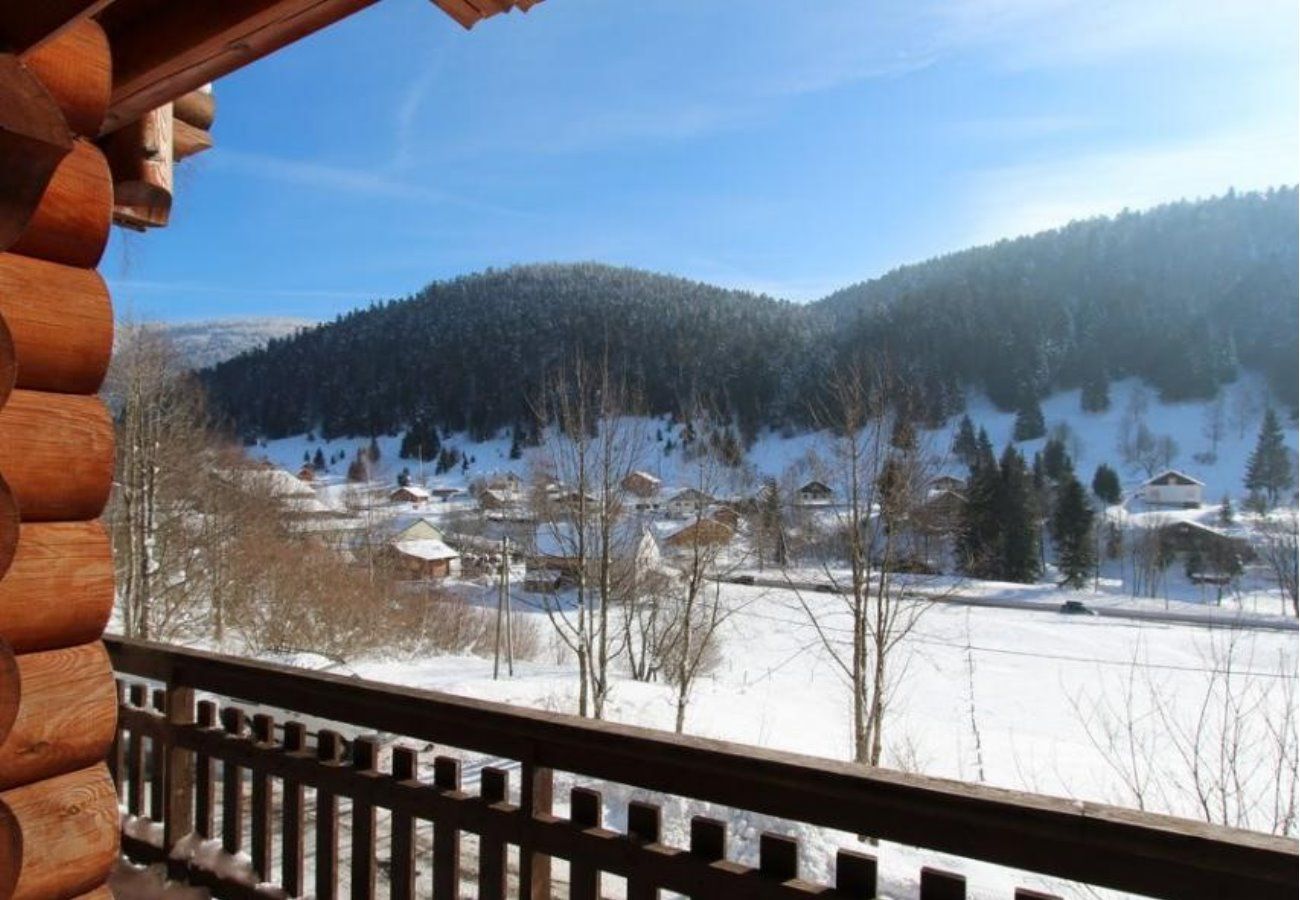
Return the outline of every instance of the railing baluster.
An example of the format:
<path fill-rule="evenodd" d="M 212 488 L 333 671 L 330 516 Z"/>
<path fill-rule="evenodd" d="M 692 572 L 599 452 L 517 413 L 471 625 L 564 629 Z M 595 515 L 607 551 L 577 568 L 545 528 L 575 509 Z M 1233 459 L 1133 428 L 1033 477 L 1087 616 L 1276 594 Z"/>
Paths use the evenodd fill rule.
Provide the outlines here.
<path fill-rule="evenodd" d="M 127 809 L 129 814 L 136 816 L 141 815 L 144 807 L 144 736 L 133 728 L 128 737 L 127 748 Z M 145 685 L 136 683 L 130 685 L 128 694 L 131 708 L 144 709 L 147 695 Z"/>
<path fill-rule="evenodd" d="M 270 881 L 272 874 L 272 812 L 271 779 L 262 767 L 255 765 L 251 767 L 251 854 L 252 866 L 262 881 Z M 275 746 L 274 719 L 267 714 L 256 714 L 253 719 L 253 740 L 256 746 L 268 748 Z"/>
<path fill-rule="evenodd" d="M 835 882 L 836 891 L 844 897 L 868 900 L 877 896 L 877 862 L 875 857 L 867 854 L 844 850 L 839 850 L 836 855 Z"/>
<path fill-rule="evenodd" d="M 920 900 L 965 900 L 966 894 L 965 878 L 952 873 L 927 867 L 923 867 L 921 871 L 920 886 Z"/>
<path fill-rule="evenodd" d="M 151 741 L 149 763 L 150 776 L 149 817 L 154 822 L 161 823 L 165 822 L 166 804 L 166 763 L 170 742 L 164 737 L 152 737 Z M 151 693 L 151 709 L 161 718 L 165 717 L 166 704 L 165 691 L 161 689 L 154 689 Z"/>
<path fill-rule="evenodd" d="M 323 788 L 316 788 L 315 900 L 334 900 L 337 896 L 338 875 L 337 864 L 338 838 L 338 801 L 336 795 Z M 317 758 L 322 765 L 338 766 L 342 754 L 341 739 L 337 733 L 323 729 L 317 735 Z"/>
<path fill-rule="evenodd" d="M 574 787 L 570 794 L 570 820 L 576 826 L 583 829 L 601 828 L 603 819 L 603 801 L 599 792 L 583 787 Z M 570 860 L 570 900 L 597 900 L 599 894 L 600 874 L 596 869 L 580 859 Z"/>
<path fill-rule="evenodd" d="M 505 843 L 485 832 L 480 838 L 479 876 L 478 880 L 479 900 L 504 900 L 506 889 Z M 480 773 L 480 797 L 488 804 L 502 804 L 508 800 L 508 774 L 501 769 L 486 767 Z"/>
<path fill-rule="evenodd" d="M 519 850 L 519 895 L 522 900 L 548 900 L 551 896 L 551 858 L 535 850 L 528 832 L 532 819 L 540 815 L 549 815 L 553 808 L 553 770 L 527 761 L 522 764 L 520 815 L 525 819 L 525 835 L 521 842 Z"/>
<path fill-rule="evenodd" d="M 210 839 L 215 835 L 214 824 L 214 794 L 213 759 L 206 753 L 200 752 L 195 755 L 195 831 L 201 838 Z M 197 724 L 199 728 L 211 731 L 216 729 L 217 721 L 217 707 L 213 701 L 205 700 L 197 704 Z"/>
<path fill-rule="evenodd" d="M 303 894 L 304 844 L 303 817 L 304 791 L 303 784 L 287 778 L 283 783 L 281 883 L 289 897 L 298 897 Z M 306 730 L 304 724 L 297 722 L 287 722 L 284 729 L 284 750 L 287 754 L 297 756 L 311 756 L 306 749 Z"/>
<path fill-rule="evenodd" d="M 242 768 L 228 759 L 222 761 L 222 846 L 229 853 L 237 853 L 243 849 L 244 796 Z M 245 730 L 246 718 L 244 711 L 236 707 L 226 707 L 221 712 L 222 724 L 227 735 L 237 738 L 242 736 Z"/>
<path fill-rule="evenodd" d="M 797 840 L 786 836 L 764 832 L 760 836 L 760 856 L 759 871 L 765 877 L 784 882 L 798 878 L 798 863 L 799 845 Z"/>
<path fill-rule="evenodd" d="M 123 780 L 125 773 L 125 748 L 122 741 L 123 730 L 120 722 L 115 730 L 113 741 L 109 752 L 108 763 L 119 801 L 123 798 Z M 118 709 L 124 704 L 126 694 L 124 682 L 120 678 L 115 680 L 116 701 Z"/>
<path fill-rule="evenodd" d="M 460 873 L 460 834 L 455 822 L 434 820 L 433 900 L 455 900 L 459 893 Z M 460 760 L 451 757 L 439 756 L 434 759 L 434 784 L 440 791 L 453 792 L 460 790 L 461 780 Z"/>
<path fill-rule="evenodd" d="M 415 895 L 415 823 L 409 814 L 402 812 L 393 812 L 390 821 L 391 847 L 391 866 L 390 883 L 392 900 L 411 900 Z M 392 776 L 398 783 L 412 785 L 418 783 L 418 752 L 411 747 L 395 747 L 392 756 Z"/>
<path fill-rule="evenodd" d="M 351 818 L 352 822 L 351 849 L 351 897 L 355 900 L 369 900 L 375 895 L 376 881 L 376 854 L 375 849 L 376 811 L 372 804 L 358 795 L 353 797 Z M 354 740 L 352 747 L 352 765 L 354 770 L 360 774 L 377 777 L 378 746 L 373 738 L 364 737 Z"/>
<path fill-rule="evenodd" d="M 190 726 L 195 720 L 194 691 L 187 687 L 169 684 L 164 701 L 164 710 L 168 733 L 165 783 L 166 787 L 166 807 L 164 815 L 164 848 L 169 854 L 168 869 L 170 878 L 181 879 L 184 873 L 182 862 L 170 858 L 171 851 L 181 839 L 194 830 L 194 782 L 193 753 L 177 745 L 176 730 Z"/>
<path fill-rule="evenodd" d="M 690 829 L 690 855 L 710 863 L 717 862 L 726 859 L 726 826 L 723 821 L 709 817 L 698 816 L 691 818 Z M 697 900 L 705 900 L 704 895 L 697 895 Z"/>
<path fill-rule="evenodd" d="M 661 824 L 661 812 L 658 806 L 638 801 L 633 801 L 628 804 L 627 835 L 630 840 L 642 844 L 656 844 L 660 842 Z M 658 887 L 646 875 L 631 873 L 627 880 L 627 900 L 655 900 L 658 896 Z"/>

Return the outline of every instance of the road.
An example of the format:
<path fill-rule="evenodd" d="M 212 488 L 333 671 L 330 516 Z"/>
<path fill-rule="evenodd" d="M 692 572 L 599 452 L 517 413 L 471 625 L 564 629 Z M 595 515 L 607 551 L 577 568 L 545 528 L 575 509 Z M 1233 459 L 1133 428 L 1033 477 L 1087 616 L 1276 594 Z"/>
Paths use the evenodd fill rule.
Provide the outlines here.
<path fill-rule="evenodd" d="M 1126 607 L 1088 606 L 1091 613 L 1100 618 L 1233 629 L 1284 632 L 1297 632 L 1297 621 L 1286 617 L 1244 612 L 1234 612 L 1210 606 L 1205 613 L 1179 609 L 1145 609 Z M 912 590 L 913 594 L 926 597 L 935 602 L 953 605 L 1034 611 L 1060 615 L 1060 604 L 1010 598 L 972 596 Z M 773 578 L 736 576 L 720 580 L 728 583 L 813 592 L 839 593 L 826 583 L 804 582 Z"/>

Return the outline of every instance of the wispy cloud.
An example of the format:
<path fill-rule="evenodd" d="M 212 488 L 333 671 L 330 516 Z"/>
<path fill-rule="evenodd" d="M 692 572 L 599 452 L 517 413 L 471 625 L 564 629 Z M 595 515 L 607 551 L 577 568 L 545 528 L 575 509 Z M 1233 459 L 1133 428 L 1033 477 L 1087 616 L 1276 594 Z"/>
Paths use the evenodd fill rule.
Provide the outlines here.
<path fill-rule="evenodd" d="M 368 168 L 344 167 L 310 160 L 293 159 L 223 147 L 220 154 L 214 154 L 210 164 L 242 174 L 284 184 L 292 184 L 314 189 L 391 201 L 407 201 L 422 205 L 441 204 L 497 215 L 514 216 L 529 216 L 526 211 L 464 197 L 389 175 L 382 167 Z"/>
<path fill-rule="evenodd" d="M 353 301 L 388 296 L 391 292 L 360 290 L 347 290 L 300 288 L 272 288 L 181 280 L 175 281 L 107 278 L 109 285 L 114 293 L 121 292 L 128 293 L 133 291 L 176 295 L 195 294 L 264 298 L 307 299 L 340 299 Z"/>
<path fill-rule="evenodd" d="M 1122 57 L 1152 56 L 1165 53 L 1192 54 L 1204 57 L 1259 59 L 1276 53 L 1293 60 L 1297 10 L 1293 0 L 1065 0 L 944 0 L 930 4 L 927 13 L 933 18 L 941 45 L 951 50 L 980 46 L 993 49 L 998 63 L 1004 67 L 1026 69 L 1105 64 Z"/>
<path fill-rule="evenodd" d="M 1297 134 L 1294 127 L 1269 125 L 1181 140 L 1172 140 L 983 170 L 974 175 L 964 209 L 971 218 L 970 242 L 979 243 L 1060 226 L 1072 220 L 1152 206 L 1180 198 L 1204 197 L 1224 193 L 1230 188 L 1249 190 L 1296 182 L 1300 176 L 1300 163 L 1296 162 Z"/>

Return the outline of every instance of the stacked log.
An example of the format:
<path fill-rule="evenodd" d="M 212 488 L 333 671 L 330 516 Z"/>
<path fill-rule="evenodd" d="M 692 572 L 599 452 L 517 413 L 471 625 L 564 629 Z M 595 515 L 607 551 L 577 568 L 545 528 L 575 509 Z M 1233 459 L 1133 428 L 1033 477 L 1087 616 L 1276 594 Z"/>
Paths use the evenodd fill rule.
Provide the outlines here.
<path fill-rule="evenodd" d="M 116 729 L 115 689 L 111 667 L 100 639 L 113 601 L 113 571 L 107 536 L 98 520 L 108 496 L 113 472 L 113 431 L 107 410 L 95 394 L 104 376 L 112 346 L 112 315 L 108 291 L 95 269 L 103 252 L 114 207 L 113 182 L 105 153 L 90 140 L 101 130 L 110 92 L 111 64 L 108 42 L 97 23 L 84 18 L 24 56 L 0 53 L 0 900 L 101 896 L 119 846 L 117 796 L 104 760 Z"/>

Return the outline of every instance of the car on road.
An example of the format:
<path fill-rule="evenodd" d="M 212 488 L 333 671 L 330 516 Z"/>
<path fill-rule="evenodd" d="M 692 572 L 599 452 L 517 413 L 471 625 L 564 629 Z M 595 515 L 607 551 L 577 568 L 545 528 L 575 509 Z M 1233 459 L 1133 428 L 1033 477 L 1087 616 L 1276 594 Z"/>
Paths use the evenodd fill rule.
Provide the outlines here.
<path fill-rule="evenodd" d="M 1085 605 L 1082 601 L 1076 600 L 1067 600 L 1059 607 L 1059 612 L 1063 614 L 1096 616 L 1096 612 Z"/>

